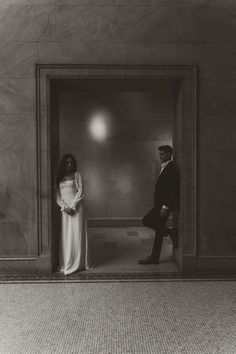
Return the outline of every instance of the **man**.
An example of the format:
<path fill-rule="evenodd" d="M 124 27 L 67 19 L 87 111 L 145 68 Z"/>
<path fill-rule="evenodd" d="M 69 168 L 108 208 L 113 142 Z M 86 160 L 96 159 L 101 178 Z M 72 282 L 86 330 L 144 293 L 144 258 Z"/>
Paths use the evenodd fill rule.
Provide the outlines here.
<path fill-rule="evenodd" d="M 159 146 L 159 155 L 161 162 L 161 170 L 155 187 L 154 200 L 154 208 L 149 211 L 144 217 L 142 221 L 144 225 L 153 229 L 156 231 L 155 238 L 152 251 L 151 256 L 139 261 L 139 264 L 158 264 L 164 236 L 170 235 L 173 242 L 173 246 L 177 248 L 177 230 L 168 229 L 166 225 L 170 213 L 179 208 L 179 172 L 178 168 L 171 159 L 172 155 L 172 147 L 168 145 Z"/>

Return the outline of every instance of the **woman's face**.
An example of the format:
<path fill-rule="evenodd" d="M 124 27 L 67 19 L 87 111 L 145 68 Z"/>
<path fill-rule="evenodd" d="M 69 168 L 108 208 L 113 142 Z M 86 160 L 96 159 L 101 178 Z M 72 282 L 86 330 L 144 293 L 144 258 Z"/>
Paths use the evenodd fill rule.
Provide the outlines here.
<path fill-rule="evenodd" d="M 70 156 L 68 159 L 67 157 L 66 164 L 66 171 L 69 173 L 73 171 L 74 169 L 74 162 L 72 158 Z"/>

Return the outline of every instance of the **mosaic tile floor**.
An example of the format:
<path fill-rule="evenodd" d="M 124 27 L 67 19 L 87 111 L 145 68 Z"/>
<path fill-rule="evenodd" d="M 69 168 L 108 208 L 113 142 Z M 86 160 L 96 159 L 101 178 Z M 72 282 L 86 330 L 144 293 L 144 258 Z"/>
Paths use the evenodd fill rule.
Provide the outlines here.
<path fill-rule="evenodd" d="M 236 282 L 206 282 L 111 283 L 55 284 L 0 284 L 0 307 L 1 311 L 0 332 L 0 353 L 5 354 L 76 354 L 178 354 L 182 353 L 193 354 L 234 354 L 236 350 Z"/>

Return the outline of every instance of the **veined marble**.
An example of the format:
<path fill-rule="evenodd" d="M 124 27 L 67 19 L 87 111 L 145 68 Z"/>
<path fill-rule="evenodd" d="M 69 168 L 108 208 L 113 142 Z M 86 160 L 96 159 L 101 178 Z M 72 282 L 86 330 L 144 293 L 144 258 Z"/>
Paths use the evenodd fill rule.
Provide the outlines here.
<path fill-rule="evenodd" d="M 0 174 L 0 184 L 6 186 L 19 187 L 23 187 L 36 186 L 37 182 L 36 161 L 36 150 L 15 150 L 1 151 L 0 149 L 0 170 L 5 172 Z"/>
<path fill-rule="evenodd" d="M 148 6 L 152 7 L 167 6 L 171 4 L 171 0 L 149 0 L 148 2 L 145 0 L 129 0 L 128 4 L 126 0 L 55 0 L 55 4 L 58 5 L 76 5 L 97 6 L 143 6 L 147 7 Z"/>
<path fill-rule="evenodd" d="M 32 79 L 0 79 L 0 114 L 30 114 L 34 113 L 35 103 L 35 81 Z"/>
<path fill-rule="evenodd" d="M 13 4 L 11 5 L 0 4 L 0 41 L 50 41 L 55 40 L 55 10 L 54 6 L 24 5 Z"/>
<path fill-rule="evenodd" d="M 193 45 L 193 51 L 194 63 L 199 65 L 201 69 L 199 73 L 201 79 L 231 79 L 236 77 L 236 44 L 227 44 L 223 43 L 219 44 L 211 44 L 197 44 Z M 227 58 L 227 64 L 225 59 Z"/>
<path fill-rule="evenodd" d="M 231 6 L 227 7 L 214 7 L 209 8 L 205 7 L 194 7 L 192 10 L 193 32 L 193 42 L 200 43 L 228 43 L 235 44 L 236 38 L 236 20 L 235 22 L 236 14 L 236 7 Z"/>
<path fill-rule="evenodd" d="M 0 257 L 6 256 L 10 257 L 11 256 L 15 256 L 16 254 L 22 256 L 30 256 L 37 255 L 38 250 L 37 231 L 37 224 L 27 223 L 18 223 L 14 222 L 10 223 L 0 223 Z"/>
<path fill-rule="evenodd" d="M 46 63 L 50 62 L 57 63 L 61 63 L 96 64 L 98 61 L 102 64 L 114 63 L 121 64 L 125 64 L 126 61 L 125 58 L 127 47 L 124 43 L 114 43 L 110 41 L 109 43 L 103 42 L 98 42 L 95 40 L 87 42 L 84 41 L 80 42 L 52 42 L 48 43 L 44 42 L 39 42 L 38 46 L 39 56 L 39 63 Z"/>
<path fill-rule="evenodd" d="M 205 156 L 205 152 L 215 153 L 214 161 L 217 162 L 221 167 L 224 162 L 223 155 L 228 153 L 230 158 L 232 158 L 230 151 L 234 153 L 236 149 L 235 144 L 235 140 L 236 122 L 235 115 L 217 115 L 205 116 L 199 116 L 199 132 L 200 130 L 199 138 L 199 142 L 200 156 Z M 230 168 L 234 167 L 231 164 Z"/>
<path fill-rule="evenodd" d="M 108 41 L 133 42 L 174 42 L 176 37 L 176 32 L 175 21 L 170 21 L 174 19 L 176 14 L 172 8 L 164 7 L 155 8 L 145 7 L 129 7 L 95 6 L 91 7 L 85 6 L 62 6 L 56 8 L 56 28 L 58 41 Z"/>
<path fill-rule="evenodd" d="M 35 223 L 37 219 L 36 214 L 37 203 L 36 194 L 36 187 L 31 187 L 27 186 L 21 187 L 15 187 L 7 186 L 4 184 L 0 184 L 0 214 L 1 212 L 0 222 L 6 222 L 10 223 L 14 222 L 21 223 Z"/>
<path fill-rule="evenodd" d="M 211 79 L 206 80 L 202 80 L 199 82 L 199 86 L 201 94 L 199 97 L 200 104 L 199 107 L 199 113 L 202 115 L 214 115 L 212 116 L 221 115 L 234 115 L 236 112 L 236 106 L 235 102 L 236 92 L 236 81 L 233 79 L 229 80 L 217 79 Z M 227 62 L 224 64 L 227 65 Z"/>
<path fill-rule="evenodd" d="M 29 150 L 36 149 L 36 143 L 35 139 L 36 135 L 36 123 L 34 115 L 8 115 L 0 114 L 0 130 L 2 135 L 1 139 L 0 152 L 3 153 L 3 151 L 20 150 Z"/>
<path fill-rule="evenodd" d="M 37 53 L 37 43 L 19 42 L 0 42 L 0 77 L 5 78 L 34 78 L 35 74 L 35 64 L 38 60 Z"/>

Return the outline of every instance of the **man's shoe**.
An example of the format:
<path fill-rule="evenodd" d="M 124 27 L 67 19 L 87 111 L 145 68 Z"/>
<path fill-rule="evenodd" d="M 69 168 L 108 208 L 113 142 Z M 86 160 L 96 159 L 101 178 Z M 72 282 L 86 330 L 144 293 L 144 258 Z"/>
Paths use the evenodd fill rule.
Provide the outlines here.
<path fill-rule="evenodd" d="M 178 247 L 178 229 L 172 229 L 170 233 L 169 234 L 171 239 L 173 243 L 173 247 L 176 248 Z"/>
<path fill-rule="evenodd" d="M 154 260 L 150 257 L 148 257 L 142 260 L 139 260 L 138 263 L 143 265 L 150 264 L 159 264 L 159 261 L 158 260 Z"/>

